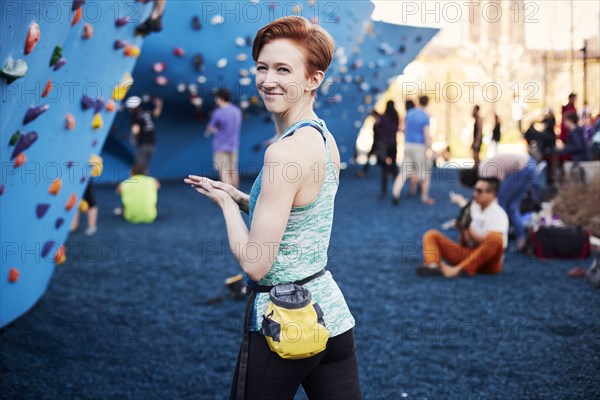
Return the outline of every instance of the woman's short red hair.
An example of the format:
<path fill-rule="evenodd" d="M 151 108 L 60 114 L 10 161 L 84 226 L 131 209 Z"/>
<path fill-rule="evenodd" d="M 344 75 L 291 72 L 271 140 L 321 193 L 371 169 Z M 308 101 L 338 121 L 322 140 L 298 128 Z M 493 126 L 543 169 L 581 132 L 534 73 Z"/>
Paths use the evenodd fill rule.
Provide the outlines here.
<path fill-rule="evenodd" d="M 307 73 L 312 74 L 320 70 L 326 72 L 332 61 L 334 50 L 334 41 L 330 34 L 320 26 L 313 24 L 303 17 L 295 16 L 288 16 L 276 20 L 270 23 L 259 30 L 254 40 L 253 44 L 252 55 L 256 62 L 263 47 L 267 44 L 278 39 L 287 39 L 292 41 L 300 46 L 305 56 Z"/>

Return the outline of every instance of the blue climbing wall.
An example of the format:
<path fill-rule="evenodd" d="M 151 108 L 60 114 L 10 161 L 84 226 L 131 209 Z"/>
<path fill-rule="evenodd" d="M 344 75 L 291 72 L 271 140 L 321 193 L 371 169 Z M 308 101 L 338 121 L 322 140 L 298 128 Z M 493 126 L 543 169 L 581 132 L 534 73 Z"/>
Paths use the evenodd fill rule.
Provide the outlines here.
<path fill-rule="evenodd" d="M 133 36 L 135 24 L 150 12 L 148 5 L 129 1 L 76 1 L 72 2 L 2 1 L 0 5 L 0 66 L 10 75 L 11 63 L 21 59 L 27 66 L 27 74 L 11 83 L 5 73 L 0 83 L 0 236 L 2 258 L 0 262 L 0 327 L 9 323 L 32 307 L 44 292 L 55 267 L 70 252 L 58 249 L 66 239 L 71 221 L 91 174 L 90 155 L 100 153 L 115 115 L 110 109 L 119 107 L 120 101 L 110 102 L 114 90 L 133 69 L 138 58 L 124 55 L 125 48 L 114 49 L 115 40 L 120 39 L 130 45 L 127 49 L 131 55 L 143 40 Z M 57 46 L 62 48 L 61 60 L 53 67 L 50 62 Z M 38 29 L 40 41 L 26 53 L 26 42 L 31 40 Z M 70 127 L 66 123 L 66 114 L 70 114 Z"/>
<path fill-rule="evenodd" d="M 376 95 L 387 89 L 387 80 L 400 73 L 438 30 L 395 25 L 369 21 L 374 5 L 369 1 L 335 2 L 301 1 L 203 2 L 168 2 L 163 32 L 149 37 L 144 44 L 142 55 L 133 74 L 135 83 L 129 93 L 150 98 L 154 96 L 163 97 L 165 105 L 162 116 L 157 120 L 157 148 L 149 172 L 159 178 L 179 178 L 192 172 L 201 174 L 212 173 L 211 139 L 202 137 L 210 112 L 214 107 L 212 92 L 217 87 L 226 87 L 233 93 L 235 102 L 244 110 L 239 162 L 241 173 L 254 173 L 261 167 L 264 151 L 260 144 L 274 135 L 274 127 L 259 98 L 255 87 L 251 43 L 256 32 L 267 23 L 282 16 L 301 15 L 319 24 L 332 34 L 336 42 L 336 54 L 327 75 L 329 90 L 321 88 L 316 105 L 317 113 L 325 119 L 339 143 L 343 162 L 353 157 L 355 140 L 362 122 L 374 103 Z M 105 181 L 118 181 L 126 178 L 135 152 L 129 141 L 130 117 L 126 111 L 117 117 L 103 154 L 107 172 L 100 178 Z M 194 57 L 202 56 L 202 65 L 196 69 Z M 156 73 L 154 66 L 161 63 L 165 70 Z"/>

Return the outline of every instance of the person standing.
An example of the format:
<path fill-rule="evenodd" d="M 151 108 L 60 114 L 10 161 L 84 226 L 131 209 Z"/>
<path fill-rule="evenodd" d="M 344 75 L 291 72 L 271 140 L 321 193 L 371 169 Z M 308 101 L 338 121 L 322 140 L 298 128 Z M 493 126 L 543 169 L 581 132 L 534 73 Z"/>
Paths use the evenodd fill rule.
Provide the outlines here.
<path fill-rule="evenodd" d="M 126 101 L 126 107 L 132 115 L 132 123 L 131 127 L 132 141 L 136 148 L 135 164 L 142 166 L 148 171 L 152 157 L 156 149 L 156 136 L 155 119 L 159 118 L 161 114 L 163 105 L 162 99 L 156 97 L 153 102 L 155 108 L 151 111 L 145 110 L 142 105 L 141 97 L 133 96 Z"/>
<path fill-rule="evenodd" d="M 479 105 L 475 105 L 472 112 L 472 117 L 474 118 L 473 141 L 472 146 L 473 158 L 476 166 L 480 161 L 480 157 L 479 155 L 481 147 L 482 141 L 482 120 L 479 114 L 480 109 Z"/>
<path fill-rule="evenodd" d="M 399 117 L 395 107 L 395 102 L 391 100 L 386 103 L 385 112 L 378 118 L 375 124 L 374 129 L 378 138 L 378 144 L 377 154 L 378 160 L 381 170 L 381 186 L 380 199 L 384 199 L 387 193 L 387 185 L 390 175 L 395 180 L 398 173 L 398 167 L 396 162 L 397 152 L 397 135 L 399 127 Z"/>
<path fill-rule="evenodd" d="M 334 54 L 334 40 L 321 26 L 311 23 L 303 17 L 291 16 L 275 20 L 261 29 L 255 37 L 252 54 L 257 66 L 256 85 L 267 110 L 273 114 L 278 140 L 266 148 L 264 166 L 253 184 L 250 195 L 244 194 L 229 184 L 190 174 L 184 181 L 219 207 L 225 219 L 230 247 L 241 267 L 252 281 L 248 286 L 250 295 L 244 326 L 244 339 L 236 367 L 230 399 L 292 399 L 301 384 L 309 398 L 355 400 L 362 399 L 353 330 L 355 322 L 342 293 L 330 272 L 325 270 L 333 220 L 335 196 L 339 185 L 340 155 L 334 138 L 323 121 L 314 112 L 315 93 L 321 85 Z M 330 331 L 325 349 L 307 357 L 296 359 L 283 358 L 269 347 L 266 332 L 261 333 L 270 296 L 266 291 L 283 286 L 297 294 L 298 289 L 289 283 L 294 283 L 301 289 L 310 291 L 312 301 L 320 306 L 324 326 Z M 249 229 L 239 211 L 248 211 L 250 220 Z M 290 179 L 289 166 L 293 166 L 298 179 Z M 249 246 L 256 250 L 250 258 L 244 254 Z"/>
<path fill-rule="evenodd" d="M 501 139 L 501 122 L 499 117 L 497 113 L 494 113 L 494 119 L 495 121 L 490 144 L 489 148 L 487 152 L 487 158 L 494 156 L 498 150 L 498 145 Z"/>
<path fill-rule="evenodd" d="M 566 143 L 568 139 L 570 131 L 566 118 L 569 114 L 573 113 L 577 115 L 577 111 L 575 105 L 576 100 L 578 95 L 571 93 L 568 97 L 568 103 L 562 106 L 562 114 L 560 130 L 560 140 L 564 143 Z"/>
<path fill-rule="evenodd" d="M 410 109 L 407 113 L 405 125 L 405 144 L 404 159 L 402 165 L 401 171 L 395 179 L 392 191 L 392 203 L 395 205 L 399 204 L 402 189 L 407 179 L 421 182 L 421 200 L 424 204 L 431 205 L 435 204 L 435 200 L 429 196 L 429 187 L 430 181 L 427 172 L 428 159 L 427 158 L 427 152 L 431 150 L 431 141 L 429 129 L 430 123 L 429 115 L 425 112 L 430 99 L 426 96 L 421 96 L 417 107 Z"/>
<path fill-rule="evenodd" d="M 212 148 L 215 167 L 218 170 L 221 181 L 230 184 L 236 188 L 239 186 L 238 161 L 239 141 L 241 128 L 242 116 L 241 110 L 235 105 L 231 103 L 231 94 L 227 89 L 221 88 L 214 93 L 215 101 L 217 108 L 213 113 L 207 127 L 205 134 L 206 137 L 213 135 Z"/>

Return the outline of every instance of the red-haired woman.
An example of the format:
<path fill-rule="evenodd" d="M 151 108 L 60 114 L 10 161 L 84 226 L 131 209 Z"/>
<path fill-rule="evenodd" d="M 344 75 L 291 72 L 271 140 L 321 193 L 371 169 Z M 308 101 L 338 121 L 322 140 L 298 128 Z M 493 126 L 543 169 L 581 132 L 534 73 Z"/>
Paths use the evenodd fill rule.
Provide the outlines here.
<path fill-rule="evenodd" d="M 333 218 L 334 200 L 338 188 L 340 156 L 336 143 L 323 120 L 319 119 L 313 109 L 315 92 L 322 83 L 334 53 L 333 39 L 325 30 L 301 17 L 283 17 L 265 26 L 257 33 L 253 46 L 253 57 L 257 66 L 256 85 L 267 109 L 273 114 L 278 140 L 266 148 L 264 165 L 248 196 L 231 186 L 202 177 L 190 175 L 185 181 L 220 207 L 224 216 L 231 250 L 250 279 L 249 289 L 252 293 L 247 311 L 249 322 L 235 372 L 231 398 L 260 399 L 292 399 L 301 384 L 309 398 L 328 399 L 361 399 L 353 330 L 355 323 L 339 287 L 325 268 Z M 253 289 L 253 281 L 262 288 L 283 284 L 296 283 L 309 290 L 314 301 L 320 306 L 329 337 L 325 350 L 307 358 L 286 360 L 273 352 L 260 332 L 270 294 Z M 240 210 L 248 212 L 251 223 L 249 230 L 240 214 Z"/>

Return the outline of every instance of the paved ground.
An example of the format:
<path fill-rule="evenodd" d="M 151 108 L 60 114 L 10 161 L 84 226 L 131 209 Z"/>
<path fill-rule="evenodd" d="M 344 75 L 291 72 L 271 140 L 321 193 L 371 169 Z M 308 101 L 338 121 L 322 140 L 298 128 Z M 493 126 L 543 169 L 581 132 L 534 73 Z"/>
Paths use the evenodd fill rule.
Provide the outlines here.
<path fill-rule="evenodd" d="M 405 198 L 398 208 L 377 200 L 378 171 L 373 170 L 365 180 L 357 180 L 353 171 L 344 171 L 337 203 L 329 267 L 343 291 L 357 322 L 355 330 L 363 391 L 366 399 L 588 399 L 600 397 L 600 292 L 581 279 L 569 278 L 565 273 L 575 265 L 589 265 L 590 261 L 540 261 L 516 254 L 510 245 L 503 274 L 453 280 L 417 278 L 413 268 L 420 262 L 420 236 L 455 215 L 458 210 L 446 200 L 449 189 L 459 190 L 453 171 L 443 171 L 435 177 L 432 193 L 439 201 L 438 207 L 425 207 L 415 199 Z M 227 249 L 224 224 L 217 209 L 182 183 L 165 184 L 160 193 L 160 219 L 151 226 L 130 226 L 111 214 L 118 201 L 110 186 L 96 188 L 100 209 L 99 232 L 91 239 L 79 232 L 69 236 L 69 261 L 55 271 L 45 297 L 27 314 L 0 332 L 0 398 L 5 399 L 226 399 L 240 341 L 244 302 L 229 300 L 209 306 L 206 299 L 225 293 L 222 281 L 239 270 Z M 242 183 L 247 190 L 251 183 L 248 179 Z"/>

